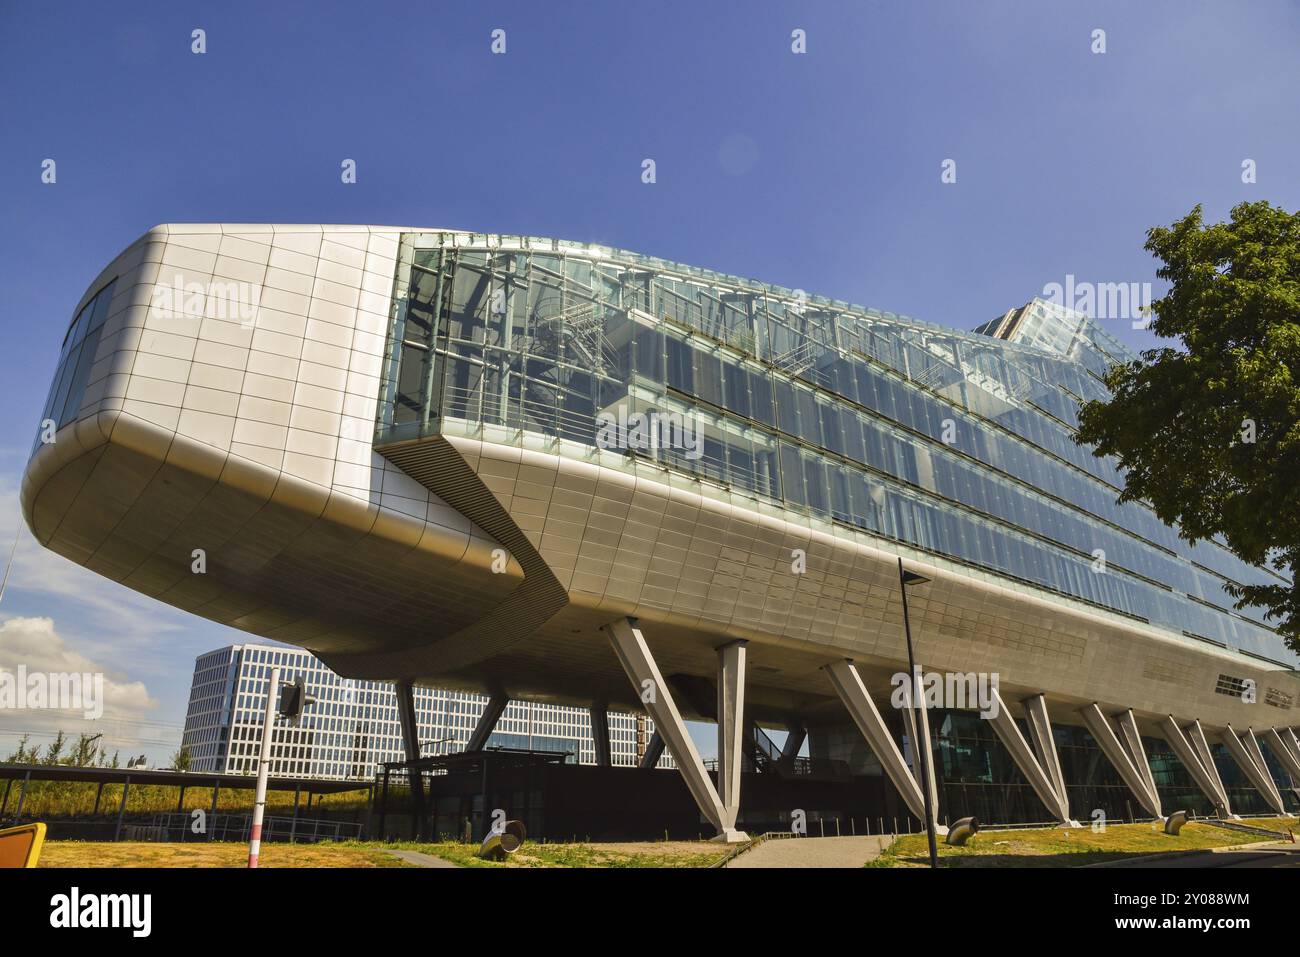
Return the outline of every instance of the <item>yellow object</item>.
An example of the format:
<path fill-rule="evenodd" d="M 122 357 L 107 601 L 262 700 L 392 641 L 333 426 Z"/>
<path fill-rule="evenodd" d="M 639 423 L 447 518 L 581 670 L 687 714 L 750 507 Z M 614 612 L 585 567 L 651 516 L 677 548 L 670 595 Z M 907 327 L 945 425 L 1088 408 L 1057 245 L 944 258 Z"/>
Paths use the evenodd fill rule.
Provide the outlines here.
<path fill-rule="evenodd" d="M 0 829 L 0 868 L 33 868 L 37 866 L 46 831 L 46 825 L 42 822 L 5 829 Z"/>

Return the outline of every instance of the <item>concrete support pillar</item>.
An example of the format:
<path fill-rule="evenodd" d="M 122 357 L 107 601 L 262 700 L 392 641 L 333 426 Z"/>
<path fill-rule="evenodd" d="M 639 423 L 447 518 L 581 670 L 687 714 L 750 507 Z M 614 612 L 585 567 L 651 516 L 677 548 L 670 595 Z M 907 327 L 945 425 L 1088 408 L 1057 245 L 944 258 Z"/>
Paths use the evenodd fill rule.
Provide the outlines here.
<path fill-rule="evenodd" d="M 397 709 L 400 729 L 405 757 L 409 761 L 417 760 L 421 757 L 413 690 L 413 683 L 409 681 L 399 681 L 395 685 Z"/>
<path fill-rule="evenodd" d="M 742 760 L 746 727 L 744 720 L 744 688 L 746 657 L 746 642 L 736 641 L 718 648 L 717 715 L 718 741 L 718 791 L 726 815 L 727 827 L 733 827 L 739 806 Z"/>
<path fill-rule="evenodd" d="M 1266 742 L 1287 771 L 1290 776 L 1293 790 L 1300 797 L 1300 744 L 1288 728 L 1270 728 L 1262 734 Z"/>
<path fill-rule="evenodd" d="M 656 767 L 664 749 L 665 743 L 664 738 L 657 729 L 650 738 L 645 751 L 639 763 L 639 767 L 644 769 Z"/>
<path fill-rule="evenodd" d="M 1158 792 L 1137 724 L 1135 715 L 1131 709 L 1127 709 L 1118 716 L 1118 721 L 1129 755 L 1149 792 L 1155 799 L 1159 808 Z M 1162 816 L 1158 810 L 1156 816 Z"/>
<path fill-rule="evenodd" d="M 734 829 L 734 817 L 728 822 L 723 804 L 713 783 L 706 771 L 669 689 L 634 619 L 619 619 L 604 627 L 612 646 L 637 695 L 645 704 L 655 722 L 657 733 L 662 736 L 700 810 L 718 831 L 716 840 L 731 842 L 747 840 L 748 836 Z"/>
<path fill-rule="evenodd" d="M 421 750 L 414 698 L 413 685 L 412 681 L 400 681 L 395 684 L 397 708 L 404 752 L 408 762 L 417 761 L 421 756 Z M 422 838 L 425 818 L 425 803 L 422 771 L 412 767 L 408 772 L 412 801 L 412 808 L 414 819 L 412 823 L 412 834 L 417 841 Z"/>
<path fill-rule="evenodd" d="M 607 767 L 612 766 L 612 756 L 610 742 L 607 707 L 604 703 L 598 703 L 589 708 L 596 766 Z"/>
<path fill-rule="evenodd" d="M 1054 792 L 1060 797 L 1065 820 L 1070 820 L 1069 815 L 1068 794 L 1047 708 L 1045 695 L 1040 694 L 1031 697 L 1024 702 L 1027 720 L 1036 755 L 1040 764 L 1053 786 Z"/>
<path fill-rule="evenodd" d="M 841 700 L 890 780 L 910 810 L 918 820 L 925 821 L 924 798 L 917 780 L 909 768 L 874 703 L 867 692 L 859 674 L 851 661 L 845 660 L 829 664 L 823 667 Z M 936 823 L 937 833 L 946 833 L 946 828 Z"/>
<path fill-rule="evenodd" d="M 1227 798 L 1226 791 L 1216 766 L 1215 761 L 1203 728 L 1197 718 L 1186 729 L 1194 749 L 1202 765 L 1213 778 L 1224 797 L 1226 809 Z M 1240 816 L 1229 813 L 1230 817 L 1237 818 Z"/>
<path fill-rule="evenodd" d="M 1232 816 L 1227 796 L 1212 759 L 1207 767 L 1191 738 L 1185 732 L 1173 716 L 1167 716 L 1161 724 L 1163 734 L 1178 758 L 1196 782 L 1198 787 L 1214 806 L 1217 814 L 1221 818 L 1227 818 Z M 1194 735 L 1200 729 L 1198 724 L 1194 730 L 1190 728 Z"/>
<path fill-rule="evenodd" d="M 1070 816 L 1067 794 L 1052 734 L 1044 696 L 1038 695 L 1026 701 L 1026 713 L 1034 744 L 1032 751 L 999 693 L 994 691 L 996 712 L 987 719 L 1028 782 L 1058 823 L 1069 826 L 1080 826 Z"/>
<path fill-rule="evenodd" d="M 1150 774 L 1148 765 L 1145 775 L 1138 767 L 1138 760 L 1146 767 L 1145 753 L 1138 738 L 1137 756 L 1129 754 L 1117 735 L 1111 720 L 1093 703 L 1080 710 L 1080 714 L 1093 737 L 1144 809 L 1157 818 L 1163 818 L 1160 799 L 1154 788 L 1149 786 Z"/>
<path fill-rule="evenodd" d="M 483 750 L 486 746 L 489 738 L 508 703 L 508 698 L 505 694 L 497 692 L 491 695 L 485 709 L 475 727 L 466 746 L 465 750 L 470 752 Z"/>
<path fill-rule="evenodd" d="M 1270 769 L 1264 754 L 1263 747 L 1253 729 L 1248 729 L 1240 735 L 1242 743 L 1258 768 L 1260 769 L 1264 777 L 1271 786 L 1272 793 L 1276 800 L 1276 805 L 1279 809 L 1278 813 L 1285 813 L 1285 803 L 1282 797 L 1280 788 Z"/>
<path fill-rule="evenodd" d="M 1235 761 L 1272 808 L 1279 814 L 1285 813 L 1284 803 L 1268 769 L 1253 733 L 1248 730 L 1240 735 L 1229 724 L 1220 738 Z"/>
<path fill-rule="evenodd" d="M 906 731 L 913 756 L 913 775 L 919 783 L 923 780 L 927 783 L 930 794 L 930 806 L 937 822 L 938 816 L 938 794 L 927 708 L 922 682 L 923 673 L 919 667 L 914 673 L 911 685 L 904 688 L 904 699 L 905 707 L 903 711 Z M 912 689 L 920 689 L 919 699 L 914 707 Z M 920 768 L 923 763 L 926 773 L 922 779 Z M 916 715 L 919 710 L 919 728 Z"/>
<path fill-rule="evenodd" d="M 787 728 L 787 737 L 781 752 L 779 762 L 780 766 L 788 771 L 792 769 L 800 751 L 807 738 L 807 729 L 800 725 L 796 726 L 792 725 Z"/>
<path fill-rule="evenodd" d="M 1300 738 L 1297 738 L 1293 728 L 1275 728 L 1274 732 L 1277 738 L 1293 757 L 1300 764 Z"/>

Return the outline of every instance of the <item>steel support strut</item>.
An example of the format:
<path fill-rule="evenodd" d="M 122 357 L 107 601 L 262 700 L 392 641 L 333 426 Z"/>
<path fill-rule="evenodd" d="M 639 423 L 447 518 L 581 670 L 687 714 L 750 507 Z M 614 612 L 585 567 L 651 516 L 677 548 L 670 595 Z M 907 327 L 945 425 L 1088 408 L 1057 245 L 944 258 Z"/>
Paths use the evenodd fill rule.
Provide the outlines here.
<path fill-rule="evenodd" d="M 398 681 L 395 686 L 399 724 L 407 763 L 419 761 L 421 755 L 413 685 L 412 681 Z M 417 842 L 423 835 L 425 816 L 425 804 L 422 768 L 408 766 L 407 773 L 411 791 L 413 820 L 412 833 Z"/>
<path fill-rule="evenodd" d="M 1285 813 L 1284 804 L 1275 783 L 1272 778 L 1257 741 L 1251 731 L 1238 734 L 1229 724 L 1220 737 L 1231 756 L 1271 807 L 1279 814 Z"/>
<path fill-rule="evenodd" d="M 508 703 L 508 697 L 502 693 L 494 693 L 490 697 L 485 709 L 475 726 L 466 747 L 466 751 L 481 751 L 486 747 L 488 740 Z"/>
<path fill-rule="evenodd" d="M 1025 702 L 1027 719 L 1034 742 L 1032 751 L 999 693 L 994 689 L 995 711 L 987 719 L 1019 768 L 1051 814 L 1063 825 L 1078 826 L 1078 822 L 1070 818 L 1067 796 L 1043 695 L 1036 696 Z"/>
<path fill-rule="evenodd" d="M 925 822 L 924 797 L 916 777 L 908 766 L 880 714 L 866 689 L 856 668 L 850 660 L 841 660 L 823 667 L 836 691 L 870 748 L 909 809 L 918 820 Z M 929 755 L 929 748 L 915 749 L 919 757 Z M 936 833 L 947 833 L 947 828 L 936 823 Z M 934 780 L 931 766 L 929 780 Z"/>
<path fill-rule="evenodd" d="M 1289 728 L 1270 728 L 1264 734 L 1264 739 L 1290 776 L 1293 791 L 1300 797 L 1300 743 Z"/>
<path fill-rule="evenodd" d="M 596 765 L 600 767 L 611 767 L 612 763 L 607 706 L 602 702 L 593 705 L 589 710 L 589 714 L 592 732 L 594 756 Z"/>
<path fill-rule="evenodd" d="M 668 687 L 634 619 L 628 618 L 618 620 L 604 627 L 615 653 L 640 699 L 654 720 L 656 728 L 673 757 L 688 788 L 704 816 L 717 830 L 716 840 L 730 842 L 748 840 L 747 835 L 734 829 L 736 807 L 729 814 L 705 768 Z"/>
<path fill-rule="evenodd" d="M 1157 818 L 1163 818 L 1160 799 L 1153 785 L 1153 780 L 1131 710 L 1125 713 L 1121 719 L 1126 739 L 1136 743 L 1136 750 L 1131 754 L 1117 735 L 1112 721 L 1093 703 L 1080 710 L 1080 714 L 1093 737 L 1144 809 Z"/>
<path fill-rule="evenodd" d="M 1205 797 L 1209 799 L 1220 818 L 1231 818 L 1232 814 L 1226 792 L 1212 760 L 1205 764 L 1194 742 L 1197 736 L 1203 736 L 1198 723 L 1189 726 L 1185 732 L 1173 716 L 1167 716 L 1161 723 L 1162 732 L 1176 755 Z"/>
<path fill-rule="evenodd" d="M 724 829 L 734 828 L 739 806 L 743 748 L 746 727 L 744 721 L 744 686 L 746 659 L 746 642 L 735 641 L 718 648 L 717 714 L 718 742 L 718 792 L 724 811 Z"/>

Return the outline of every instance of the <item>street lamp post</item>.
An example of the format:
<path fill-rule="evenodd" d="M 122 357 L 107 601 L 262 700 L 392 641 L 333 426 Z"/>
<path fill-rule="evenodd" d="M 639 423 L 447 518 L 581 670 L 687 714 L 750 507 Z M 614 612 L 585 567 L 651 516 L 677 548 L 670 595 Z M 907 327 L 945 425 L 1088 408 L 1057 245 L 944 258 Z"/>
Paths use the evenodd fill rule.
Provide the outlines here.
<path fill-rule="evenodd" d="M 913 742 L 917 762 L 920 768 L 920 781 L 923 797 L 926 830 L 931 868 L 938 868 L 936 836 L 929 778 L 930 754 L 931 746 L 918 699 L 924 689 L 918 688 L 917 673 L 910 630 L 907 595 L 907 586 L 928 583 L 930 579 L 904 569 L 901 555 L 898 560 L 900 586 L 909 668 L 909 680 L 911 684 L 911 703 L 913 711 L 913 726 L 918 740 Z"/>

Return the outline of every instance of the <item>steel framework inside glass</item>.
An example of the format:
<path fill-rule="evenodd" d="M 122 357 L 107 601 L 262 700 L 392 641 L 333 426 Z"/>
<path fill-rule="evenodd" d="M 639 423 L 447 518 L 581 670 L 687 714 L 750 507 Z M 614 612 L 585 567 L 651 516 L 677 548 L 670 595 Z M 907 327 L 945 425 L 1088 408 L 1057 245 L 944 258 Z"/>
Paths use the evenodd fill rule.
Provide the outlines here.
<path fill-rule="evenodd" d="M 598 447 L 818 519 L 846 525 L 1172 630 L 1285 663 L 1290 656 L 1253 610 L 1234 611 L 1224 582 L 1277 582 L 1271 571 L 1246 565 L 1212 541 L 1189 546 L 1142 504 L 1115 502 L 1122 481 L 1113 463 L 1072 442 L 1079 401 L 1106 396 L 1100 377 L 1111 360 L 1102 336 L 1075 337 L 1070 356 L 609 248 L 547 239 L 444 232 L 403 234 L 376 445 L 443 432 L 523 445 L 541 435 L 557 453 L 590 458 Z M 653 413 L 679 428 L 635 441 L 637 416 Z"/>

